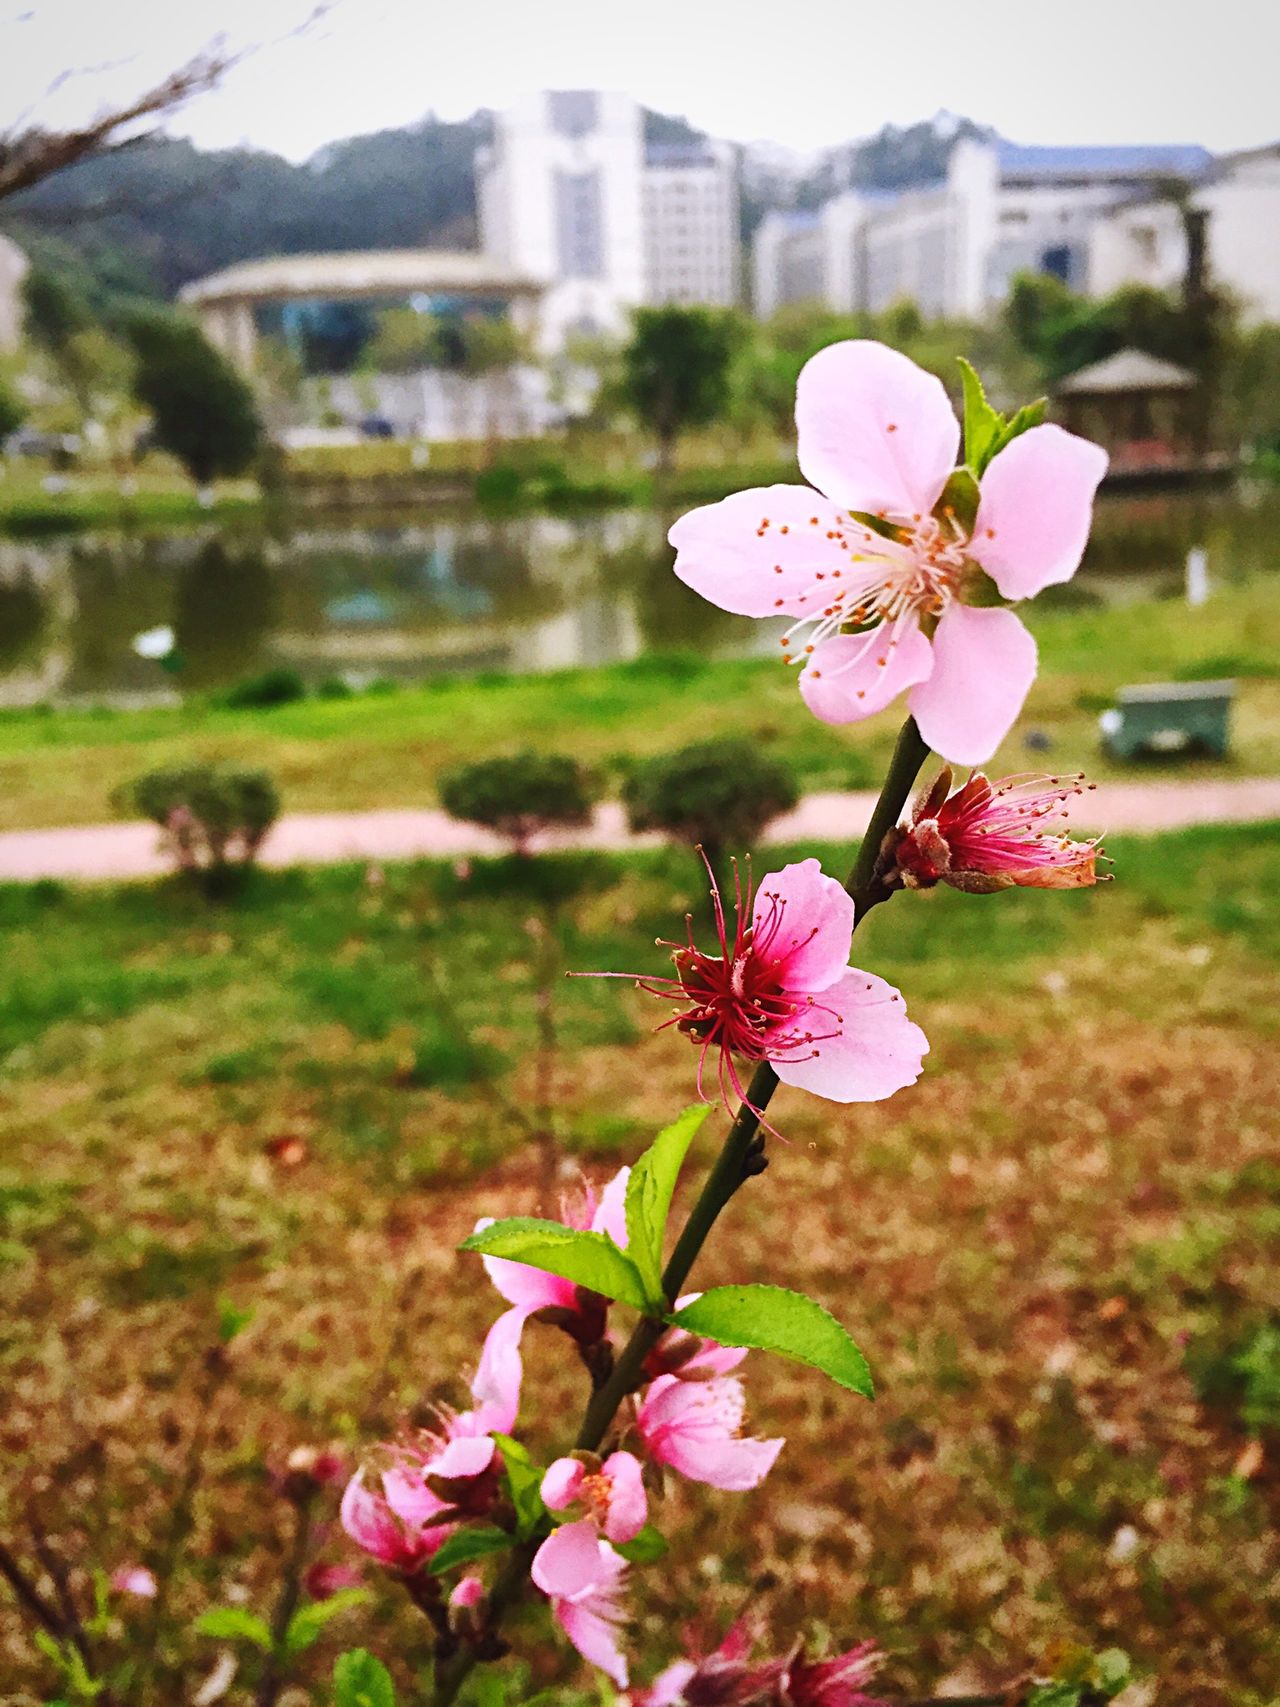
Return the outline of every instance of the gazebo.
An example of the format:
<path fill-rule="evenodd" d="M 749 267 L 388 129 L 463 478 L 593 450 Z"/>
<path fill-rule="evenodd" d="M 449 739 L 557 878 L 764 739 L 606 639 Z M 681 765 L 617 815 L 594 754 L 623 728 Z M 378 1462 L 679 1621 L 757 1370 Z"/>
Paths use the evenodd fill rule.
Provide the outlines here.
<path fill-rule="evenodd" d="M 1179 366 L 1131 347 L 1077 371 L 1061 381 L 1055 393 L 1056 417 L 1068 429 L 1104 445 L 1110 454 L 1113 474 L 1149 474 L 1191 472 L 1197 464 L 1193 433 L 1193 403 L 1198 382 L 1195 375 Z"/>

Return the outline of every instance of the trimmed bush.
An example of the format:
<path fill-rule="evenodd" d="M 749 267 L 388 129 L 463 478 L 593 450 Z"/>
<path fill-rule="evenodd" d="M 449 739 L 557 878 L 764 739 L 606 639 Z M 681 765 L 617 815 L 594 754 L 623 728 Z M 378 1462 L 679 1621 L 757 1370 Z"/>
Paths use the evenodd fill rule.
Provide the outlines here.
<path fill-rule="evenodd" d="M 253 865 L 264 838 L 280 813 L 280 799 L 274 783 L 266 772 L 235 770 L 201 764 L 157 769 L 137 779 L 129 792 L 136 811 L 155 822 L 163 832 L 162 845 L 180 872 L 192 875 L 211 897 L 228 892 L 241 872 Z"/>
<path fill-rule="evenodd" d="M 303 700 L 307 693 L 306 683 L 298 671 L 288 666 L 276 666 L 234 684 L 219 696 L 221 704 L 229 708 L 267 708 Z"/>
<path fill-rule="evenodd" d="M 485 826 L 508 840 L 519 855 L 529 855 L 531 837 L 548 829 L 580 827 L 589 823 L 596 793 L 590 773 L 569 756 L 525 751 L 468 765 L 443 776 L 440 786 L 441 803 L 452 818 Z"/>
<path fill-rule="evenodd" d="M 623 796 L 630 826 L 635 831 L 660 831 L 674 842 L 702 847 L 714 869 L 726 851 L 747 851 L 773 819 L 795 807 L 799 793 L 789 769 L 780 761 L 761 751 L 757 743 L 741 737 L 725 737 L 694 744 L 636 765 L 624 784 Z"/>

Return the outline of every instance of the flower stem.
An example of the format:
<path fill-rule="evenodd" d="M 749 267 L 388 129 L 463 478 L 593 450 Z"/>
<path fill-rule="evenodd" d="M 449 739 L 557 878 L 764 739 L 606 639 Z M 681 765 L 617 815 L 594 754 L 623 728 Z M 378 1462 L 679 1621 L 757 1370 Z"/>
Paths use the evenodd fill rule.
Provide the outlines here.
<path fill-rule="evenodd" d="M 669 1304 L 674 1304 L 717 1218 L 736 1192 L 763 1164 L 761 1117 L 780 1081 L 769 1063 L 763 1060 L 756 1068 L 726 1139 L 680 1234 L 662 1275 L 663 1292 Z M 855 929 L 870 908 L 888 896 L 877 881 L 877 865 L 884 836 L 898 822 L 917 775 L 929 752 L 912 717 L 907 719 L 900 731 L 881 791 L 845 886 L 855 903 Z M 592 1394 L 574 1445 L 576 1451 L 598 1450 L 623 1401 L 641 1384 L 644 1361 L 667 1329 L 663 1320 L 647 1316 L 638 1323 L 616 1361 L 610 1377 Z M 496 1580 L 490 1599 L 490 1629 L 520 1591 L 532 1549 L 527 1544 L 516 1551 Z M 477 1658 L 473 1649 L 465 1649 L 436 1672 L 436 1707 L 449 1707 Z"/>

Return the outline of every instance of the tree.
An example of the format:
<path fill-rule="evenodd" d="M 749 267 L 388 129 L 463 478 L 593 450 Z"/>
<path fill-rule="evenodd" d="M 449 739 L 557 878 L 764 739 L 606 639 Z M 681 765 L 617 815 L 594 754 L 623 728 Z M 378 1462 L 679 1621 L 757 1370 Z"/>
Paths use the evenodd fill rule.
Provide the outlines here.
<path fill-rule="evenodd" d="M 438 362 L 441 348 L 440 325 L 435 317 L 406 306 L 386 309 L 378 313 L 373 334 L 362 355 L 362 364 L 377 373 L 397 374 L 418 372 Z"/>
<path fill-rule="evenodd" d="M 452 818 L 485 826 L 509 841 L 518 855 L 529 856 L 531 837 L 549 830 L 579 827 L 590 822 L 595 793 L 591 775 L 570 756 L 526 751 L 476 762 L 446 774 L 440 784 L 441 803 Z"/>
<path fill-rule="evenodd" d="M 692 427 L 706 425 L 722 417 L 730 403 L 732 364 L 743 337 L 741 321 L 730 311 L 670 306 L 637 310 L 632 337 L 623 354 L 622 395 L 631 412 L 657 438 L 660 473 L 668 472 L 679 433 Z"/>
<path fill-rule="evenodd" d="M 128 332 L 137 359 L 134 380 L 135 397 L 151 413 L 157 445 L 176 456 L 202 490 L 216 478 L 238 475 L 250 466 L 261 444 L 261 426 L 250 387 L 193 322 L 176 315 L 151 315 L 134 319 Z"/>
<path fill-rule="evenodd" d="M 26 406 L 15 388 L 0 373 L 0 456 L 3 456 L 3 442 L 21 426 L 26 417 Z"/>

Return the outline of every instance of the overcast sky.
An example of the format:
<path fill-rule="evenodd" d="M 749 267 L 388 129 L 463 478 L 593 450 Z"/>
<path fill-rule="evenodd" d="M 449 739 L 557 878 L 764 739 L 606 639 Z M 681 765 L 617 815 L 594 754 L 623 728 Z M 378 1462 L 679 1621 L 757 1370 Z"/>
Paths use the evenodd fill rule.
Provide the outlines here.
<path fill-rule="evenodd" d="M 1280 139 L 1280 0 L 628 0 L 337 0 L 301 37 L 291 33 L 312 8 L 308 0 L 0 0 L 0 132 L 15 127 L 31 109 L 50 122 L 72 121 L 110 97 L 133 94 L 222 31 L 234 45 L 263 44 L 215 90 L 169 124 L 207 148 L 247 143 L 300 159 L 335 138 L 412 122 L 431 110 L 452 119 L 542 87 L 624 88 L 651 107 L 679 114 L 716 135 L 739 140 L 771 140 L 805 151 L 949 109 L 993 125 L 1013 140 L 1028 142 L 1201 142 L 1221 151 Z M 52 93 L 44 92 L 60 73 L 84 70 Z"/>

